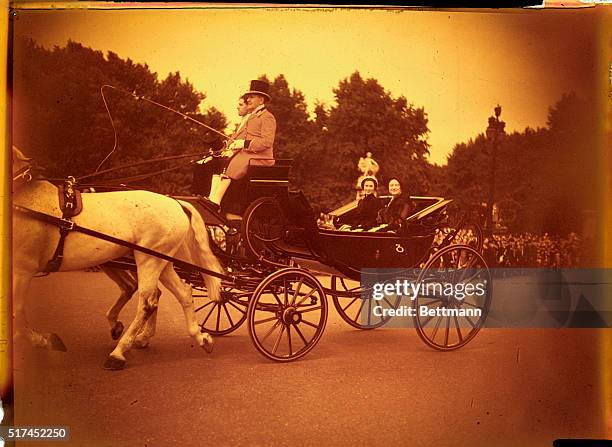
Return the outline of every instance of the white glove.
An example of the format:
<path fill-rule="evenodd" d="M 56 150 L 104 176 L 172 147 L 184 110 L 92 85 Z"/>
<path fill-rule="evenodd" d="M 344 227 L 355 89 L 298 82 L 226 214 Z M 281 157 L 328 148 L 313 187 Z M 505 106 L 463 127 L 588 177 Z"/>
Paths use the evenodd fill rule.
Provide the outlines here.
<path fill-rule="evenodd" d="M 244 148 L 245 140 L 241 139 L 237 140 L 235 140 L 229 145 L 229 149 L 235 150 L 242 149 Z"/>

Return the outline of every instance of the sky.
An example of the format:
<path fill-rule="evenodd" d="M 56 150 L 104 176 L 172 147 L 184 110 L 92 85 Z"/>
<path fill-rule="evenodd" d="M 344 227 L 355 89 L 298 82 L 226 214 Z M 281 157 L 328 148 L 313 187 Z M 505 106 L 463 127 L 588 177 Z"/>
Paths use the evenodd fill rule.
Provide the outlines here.
<path fill-rule="evenodd" d="M 265 73 L 271 79 L 282 73 L 291 87 L 303 92 L 311 112 L 317 100 L 331 107 L 336 103 L 333 91 L 339 82 L 358 70 L 364 78 L 374 77 L 394 98 L 403 95 L 416 107 L 423 107 L 429 119 L 430 161 L 442 165 L 455 144 L 465 142 L 485 131 L 488 118 L 497 104 L 502 105 L 502 117 L 509 132 L 545 126 L 549 109 L 566 91 L 588 96 L 592 93 L 598 69 L 598 31 L 602 11 L 592 7 L 578 10 L 443 11 L 363 9 L 213 8 L 201 9 L 45 10 L 19 10 L 14 20 L 14 36 L 30 36 L 45 47 L 64 46 L 69 39 L 103 52 L 112 51 L 135 62 L 144 63 L 162 79 L 176 70 L 207 96 L 200 108 L 217 107 L 235 124 L 237 98 L 247 89 L 249 81 Z M 376 159 L 376 148 L 364 148 L 364 152 L 371 151 Z"/>

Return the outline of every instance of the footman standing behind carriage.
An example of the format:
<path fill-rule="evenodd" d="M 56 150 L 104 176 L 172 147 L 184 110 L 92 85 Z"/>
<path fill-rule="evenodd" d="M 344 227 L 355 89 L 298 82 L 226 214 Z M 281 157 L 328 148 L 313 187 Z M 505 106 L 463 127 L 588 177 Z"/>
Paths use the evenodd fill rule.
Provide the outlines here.
<path fill-rule="evenodd" d="M 235 151 L 217 187 L 210 193 L 210 200 L 219 205 L 232 180 L 237 180 L 245 176 L 249 164 L 254 165 L 270 166 L 274 164 L 273 147 L 276 130 L 276 121 L 273 115 L 267 110 L 266 105 L 270 100 L 268 83 L 258 80 L 252 80 L 248 91 L 240 97 L 246 101 L 249 116 L 233 135 L 229 141 L 228 149 Z"/>

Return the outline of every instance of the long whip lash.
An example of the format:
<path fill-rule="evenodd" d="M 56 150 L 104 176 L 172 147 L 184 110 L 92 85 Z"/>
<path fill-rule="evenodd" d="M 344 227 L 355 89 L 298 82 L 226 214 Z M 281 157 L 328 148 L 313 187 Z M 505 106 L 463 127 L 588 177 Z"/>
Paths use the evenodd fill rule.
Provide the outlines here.
<path fill-rule="evenodd" d="M 171 108 L 165 105 L 135 93 L 108 84 L 104 84 L 100 89 L 101 95 L 114 132 L 114 143 L 113 148 L 98 166 L 92 175 L 97 174 L 102 165 L 104 164 L 116 149 L 117 145 L 117 133 L 112 116 L 109 109 L 104 93 L 104 88 L 110 88 L 132 96 L 138 100 L 143 100 L 181 116 L 185 119 L 189 120 L 217 134 L 227 140 L 231 139 L 227 135 L 216 129 L 191 117 L 186 114 Z"/>

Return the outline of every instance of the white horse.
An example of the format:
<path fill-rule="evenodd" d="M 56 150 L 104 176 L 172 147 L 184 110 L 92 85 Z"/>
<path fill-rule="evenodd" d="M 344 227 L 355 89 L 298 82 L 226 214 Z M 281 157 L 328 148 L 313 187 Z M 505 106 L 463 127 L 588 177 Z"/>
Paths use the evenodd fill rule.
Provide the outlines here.
<path fill-rule="evenodd" d="M 72 220 L 78 225 L 171 256 L 180 255 L 182 259 L 214 272 L 222 273 L 222 268 L 210 249 L 207 232 L 201 217 L 194 207 L 166 196 L 144 191 L 82 194 L 83 211 Z M 177 298 L 183 308 L 189 333 L 201 347 L 211 352 L 213 340 L 209 334 L 200 332 L 195 316 L 191 287 L 182 281 L 168 261 L 114 243 L 73 231 L 66 237 L 61 271 L 79 270 L 97 265 L 133 253 L 137 268 L 137 285 L 138 305 L 136 316 L 103 365 L 108 369 L 122 369 L 125 364 L 125 354 L 133 345 L 137 337 L 143 345 L 154 330 L 155 324 L 146 324 L 158 305 L 159 293 L 157 287 L 159 280 Z M 57 226 L 33 218 L 17 210 L 13 210 L 13 306 L 16 336 L 27 336 L 33 345 L 50 349 L 65 350 L 64 344 L 56 334 L 42 334 L 29 327 L 25 313 L 29 285 L 33 276 L 44 271 L 58 244 L 59 230 Z M 58 188 L 45 180 L 34 178 L 30 180 L 27 175 L 14 176 L 13 204 L 57 217 L 61 216 L 58 200 Z M 204 281 L 212 300 L 219 300 L 220 278 L 202 274 Z M 23 173 L 31 161 L 17 149 L 13 148 L 13 172 Z M 119 336 L 122 328 L 115 328 L 115 335 Z"/>

